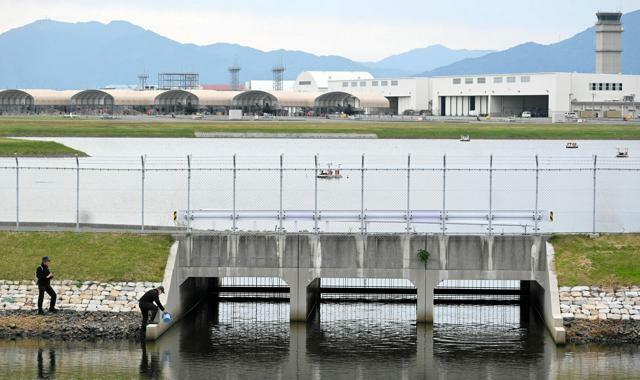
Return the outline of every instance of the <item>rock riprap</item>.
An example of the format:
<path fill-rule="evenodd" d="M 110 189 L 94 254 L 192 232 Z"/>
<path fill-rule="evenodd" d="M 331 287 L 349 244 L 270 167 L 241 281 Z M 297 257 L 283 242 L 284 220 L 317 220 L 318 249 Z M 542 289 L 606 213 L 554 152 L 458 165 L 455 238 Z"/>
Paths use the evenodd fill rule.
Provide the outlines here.
<path fill-rule="evenodd" d="M 70 310 L 78 312 L 104 312 L 125 313 L 138 311 L 138 300 L 147 290 L 159 286 L 161 283 L 143 282 L 121 282 L 107 283 L 87 281 L 81 282 L 65 280 L 67 281 L 53 281 L 52 285 L 57 294 L 58 299 L 56 307 L 63 310 Z M 34 281 L 0 281 L 0 311 L 37 310 L 38 289 Z M 49 301 L 48 296 L 45 296 L 44 307 L 48 307 Z"/>
<path fill-rule="evenodd" d="M 575 319 L 596 320 L 625 320 L 640 321 L 640 288 L 636 286 L 616 288 L 610 288 L 595 286 L 576 286 L 572 287 L 559 287 L 560 306 L 564 321 Z"/>

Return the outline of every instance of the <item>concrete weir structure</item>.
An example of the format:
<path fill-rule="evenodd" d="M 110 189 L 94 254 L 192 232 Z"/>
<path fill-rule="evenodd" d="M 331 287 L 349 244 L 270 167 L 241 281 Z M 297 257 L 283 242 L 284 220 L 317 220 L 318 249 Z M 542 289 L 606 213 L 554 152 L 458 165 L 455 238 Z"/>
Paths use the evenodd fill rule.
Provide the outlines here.
<path fill-rule="evenodd" d="M 285 281 L 290 289 L 290 321 L 305 321 L 320 301 L 320 278 L 369 278 L 406 279 L 412 282 L 417 291 L 416 322 L 432 323 L 434 314 L 434 290 L 442 280 L 513 280 L 528 281 L 530 294 L 555 342 L 561 345 L 566 340 L 560 309 L 556 277 L 553 264 L 553 248 L 543 235 L 491 235 L 481 236 L 402 234 L 368 234 L 256 233 L 221 233 L 195 234 L 181 236 L 172 248 L 163 283 L 167 292 L 163 297 L 167 308 L 174 316 L 172 323 L 161 323 L 148 326 L 146 334 L 148 340 L 155 340 L 201 300 L 214 291 L 221 277 L 277 277 Z M 423 248 L 429 252 L 428 263 L 423 263 L 417 254 Z"/>

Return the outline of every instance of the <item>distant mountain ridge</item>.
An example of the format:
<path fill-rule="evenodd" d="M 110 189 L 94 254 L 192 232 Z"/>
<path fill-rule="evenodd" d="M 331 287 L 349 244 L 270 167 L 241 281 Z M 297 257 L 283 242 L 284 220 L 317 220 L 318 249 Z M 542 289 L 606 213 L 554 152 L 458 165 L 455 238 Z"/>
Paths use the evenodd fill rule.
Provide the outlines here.
<path fill-rule="evenodd" d="M 438 44 L 422 48 L 414 49 L 407 52 L 391 56 L 376 62 L 369 62 L 363 63 L 370 67 L 375 68 L 395 69 L 409 71 L 414 74 L 426 70 L 430 70 L 456 62 L 463 59 L 480 57 L 495 51 L 492 50 L 484 50 L 450 49 L 442 45 Z"/>
<path fill-rule="evenodd" d="M 590 73 L 595 72 L 595 28 L 591 27 L 565 40 L 549 45 L 543 45 L 531 42 L 525 43 L 503 51 L 491 53 L 480 57 L 464 59 L 460 61 L 431 70 L 423 72 L 422 76 L 434 76 L 525 72 L 579 72 Z M 624 26 L 623 41 L 622 70 L 623 74 L 640 74 L 640 14 L 640 10 L 624 14 L 622 20 Z"/>
<path fill-rule="evenodd" d="M 201 84 L 229 83 L 227 68 L 236 61 L 242 66 L 240 81 L 251 79 L 272 79 L 271 68 L 276 62 L 283 62 L 287 68 L 285 79 L 294 79 L 301 71 L 312 70 L 343 71 L 368 71 L 377 77 L 425 75 L 449 75 L 493 73 L 566 71 L 571 72 L 593 72 L 595 68 L 594 56 L 595 34 L 592 27 L 566 40 L 548 46 L 530 42 L 499 52 L 476 50 L 453 50 L 440 45 L 434 45 L 391 56 L 376 62 L 358 62 L 336 55 L 320 56 L 300 51 L 281 50 L 265 51 L 235 44 L 219 43 L 203 46 L 180 43 L 125 21 L 114 21 L 107 24 L 96 22 L 68 23 L 46 20 L 41 20 L 0 34 L 0 88 L 43 88 L 66 89 L 98 88 L 111 84 L 135 84 L 137 75 L 143 72 L 150 73 L 150 83 L 155 83 L 157 72 L 199 72 Z M 640 34 L 640 10 L 623 15 L 625 31 L 623 35 L 623 72 L 627 74 L 640 74 L 640 44 L 636 43 Z"/>
<path fill-rule="evenodd" d="M 252 79 L 271 79 L 271 67 L 282 60 L 286 66 L 285 79 L 294 79 L 300 71 L 313 70 L 369 71 L 376 76 L 399 76 L 416 74 L 415 67 L 429 67 L 429 57 L 423 52 L 411 60 L 413 53 L 409 52 L 391 61 L 389 69 L 379 64 L 374 66 L 337 56 L 319 56 L 300 51 L 278 50 L 268 52 L 235 44 L 219 43 L 203 46 L 179 43 L 125 21 L 114 21 L 107 24 L 96 22 L 68 23 L 46 20 L 41 20 L 0 34 L 0 84 L 0 88 L 97 88 L 110 84 L 135 84 L 137 75 L 144 71 L 151 74 L 150 82 L 155 83 L 155 75 L 159 72 L 199 72 L 201 83 L 226 83 L 230 80 L 227 68 L 236 61 L 242 66 L 241 81 Z M 446 59 L 447 48 L 442 47 L 438 53 Z M 454 57 L 449 62 L 459 59 L 461 51 L 453 51 Z M 410 66 L 403 66 L 402 59 L 412 62 Z"/>

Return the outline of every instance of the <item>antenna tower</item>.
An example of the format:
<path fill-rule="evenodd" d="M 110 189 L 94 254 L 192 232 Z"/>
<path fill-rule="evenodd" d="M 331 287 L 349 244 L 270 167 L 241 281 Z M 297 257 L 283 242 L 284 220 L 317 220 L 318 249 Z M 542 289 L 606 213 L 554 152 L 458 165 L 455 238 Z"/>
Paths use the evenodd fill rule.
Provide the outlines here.
<path fill-rule="evenodd" d="M 273 77 L 273 90 L 276 91 L 282 91 L 283 89 L 283 79 L 284 73 L 286 69 L 282 63 L 280 63 L 275 65 L 272 69 Z"/>
<path fill-rule="evenodd" d="M 228 70 L 230 74 L 230 89 L 233 91 L 237 91 L 240 89 L 239 78 L 239 74 L 241 70 L 241 68 L 236 61 L 233 65 L 228 68 Z"/>

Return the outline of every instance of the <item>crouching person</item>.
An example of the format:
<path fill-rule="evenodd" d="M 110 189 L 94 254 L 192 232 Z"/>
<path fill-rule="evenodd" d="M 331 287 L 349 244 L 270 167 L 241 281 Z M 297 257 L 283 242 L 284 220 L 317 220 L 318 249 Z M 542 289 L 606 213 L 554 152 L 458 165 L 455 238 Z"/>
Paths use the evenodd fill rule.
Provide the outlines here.
<path fill-rule="evenodd" d="M 163 311 L 165 310 L 159 299 L 159 295 L 164 292 L 164 287 L 162 286 L 157 287 L 148 291 L 141 297 L 139 301 L 139 305 L 142 315 L 141 335 L 144 337 L 146 333 L 146 327 L 149 321 L 153 322 L 156 316 L 159 309 Z M 152 314 L 149 317 L 149 312 Z"/>

